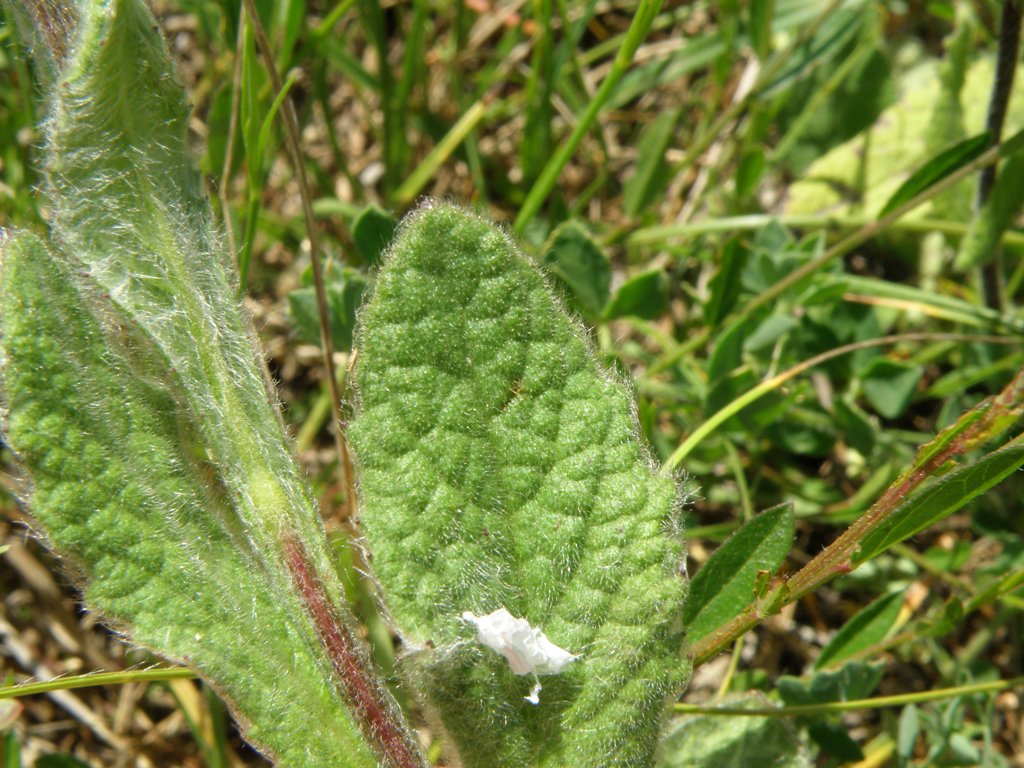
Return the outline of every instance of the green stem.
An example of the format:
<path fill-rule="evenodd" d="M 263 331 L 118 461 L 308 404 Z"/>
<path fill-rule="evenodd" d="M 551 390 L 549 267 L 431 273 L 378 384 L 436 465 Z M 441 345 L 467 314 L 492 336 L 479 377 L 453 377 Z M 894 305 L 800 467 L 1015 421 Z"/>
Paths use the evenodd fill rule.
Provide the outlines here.
<path fill-rule="evenodd" d="M 98 686 L 186 679 L 196 679 L 196 674 L 185 667 L 162 668 L 164 667 L 116 672 L 94 673 L 61 677 L 53 680 L 0 687 L 0 700 L 13 699 L 56 691 Z"/>
<path fill-rule="evenodd" d="M 906 333 L 849 344 L 827 351 L 802 362 L 766 380 L 744 393 L 715 413 L 692 432 L 664 463 L 663 470 L 675 471 L 685 459 L 702 441 L 719 427 L 745 408 L 768 393 L 776 390 L 788 381 L 812 368 L 837 357 L 865 349 L 906 342 L 945 341 L 1008 344 L 1019 343 L 1017 339 L 1010 339 L 1003 337 L 956 334 Z"/>
<path fill-rule="evenodd" d="M 655 226 L 637 229 L 625 239 L 628 246 L 662 246 L 676 239 L 694 235 L 758 230 L 773 222 L 777 222 L 788 228 L 804 230 L 856 230 L 875 223 L 875 217 L 859 215 L 795 214 L 787 215 L 752 214 L 704 219 L 698 221 Z M 891 223 L 890 230 L 916 234 L 936 232 L 953 237 L 964 237 L 970 228 L 969 223 L 942 219 L 916 218 Z M 1024 247 L 1024 232 L 1008 231 L 1003 235 L 1002 244 L 1015 247 Z"/>
<path fill-rule="evenodd" d="M 949 461 L 993 437 L 1019 418 L 1020 400 L 1024 379 L 1023 370 L 1001 393 L 978 405 L 975 409 L 924 446 L 909 469 L 894 481 L 875 503 L 830 545 L 796 573 L 763 598 L 754 601 L 730 621 L 694 644 L 691 650 L 695 665 L 710 659 L 768 615 L 776 613 L 785 605 L 793 603 L 839 574 L 853 570 L 853 558 L 866 536 L 887 521 L 898 508 L 901 501 L 907 498 Z M 1021 442 L 1023 435 L 1008 441 L 1004 448 Z"/>
<path fill-rule="evenodd" d="M 995 693 L 1024 686 L 1024 676 L 1004 680 L 992 681 L 906 694 L 799 706 L 754 708 L 711 707 L 677 703 L 673 709 L 680 714 L 718 716 L 779 717 L 812 716 L 862 710 L 902 706 L 978 694 Z"/>

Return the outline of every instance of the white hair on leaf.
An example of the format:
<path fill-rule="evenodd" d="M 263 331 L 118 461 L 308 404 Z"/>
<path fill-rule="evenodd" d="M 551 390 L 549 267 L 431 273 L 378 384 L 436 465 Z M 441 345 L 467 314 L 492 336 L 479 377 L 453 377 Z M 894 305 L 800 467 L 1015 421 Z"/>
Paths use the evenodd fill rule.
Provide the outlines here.
<path fill-rule="evenodd" d="M 531 626 L 526 619 L 515 617 L 503 607 L 484 616 L 478 616 L 469 611 L 462 613 L 462 618 L 477 628 L 477 641 L 505 657 L 513 673 L 517 675 L 533 675 L 535 682 L 530 695 L 523 698 L 534 704 L 539 704 L 539 694 L 542 687 L 536 676 L 560 673 L 567 665 L 578 658 L 549 640 L 542 630 Z"/>

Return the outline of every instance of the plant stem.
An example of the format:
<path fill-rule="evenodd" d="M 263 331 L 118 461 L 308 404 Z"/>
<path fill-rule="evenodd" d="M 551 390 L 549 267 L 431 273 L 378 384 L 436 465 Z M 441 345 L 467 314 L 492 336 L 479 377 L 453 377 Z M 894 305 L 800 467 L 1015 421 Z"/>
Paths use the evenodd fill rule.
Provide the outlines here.
<path fill-rule="evenodd" d="M 78 13 L 72 0 L 31 0 L 26 5 L 37 29 L 43 36 L 56 64 L 60 66 L 64 61 L 71 43 L 75 38 L 78 22 Z"/>
<path fill-rule="evenodd" d="M 1004 0 L 1000 22 L 996 69 L 986 122 L 986 130 L 992 135 L 994 143 L 1000 143 L 1019 57 L 1022 15 L 1020 0 Z M 981 266 L 982 286 L 986 305 L 998 311 L 1002 305 L 1002 256 L 999 248 L 995 248 L 989 259 Z M 978 216 L 990 196 L 996 180 L 996 165 L 992 164 L 981 169 L 979 177 L 974 213 Z"/>
<path fill-rule="evenodd" d="M 423 764 L 418 755 L 411 733 L 397 717 L 397 706 L 389 701 L 385 690 L 369 671 L 369 660 L 360 647 L 361 642 L 338 614 L 305 551 L 298 539 L 286 538 L 284 542 L 286 561 L 296 586 L 331 661 L 336 679 L 342 685 L 346 698 L 359 716 L 358 721 L 368 742 L 373 744 L 386 765 L 396 768 L 422 768 Z"/>
<path fill-rule="evenodd" d="M 808 716 L 901 706 L 965 696 L 998 692 L 1013 689 L 1024 685 L 1024 677 L 1007 679 L 898 695 L 796 706 L 755 708 L 715 707 L 700 706 L 680 703 L 674 706 L 676 713 L 713 716 L 780 717 Z"/>
<path fill-rule="evenodd" d="M 285 97 L 281 110 L 289 156 L 298 182 L 309 242 L 324 362 L 331 399 L 331 408 L 334 424 L 334 434 L 345 490 L 344 516 L 351 517 L 355 508 L 354 468 L 343 430 L 343 419 L 335 369 L 333 344 L 330 332 L 329 314 L 321 260 L 318 233 L 313 214 L 311 198 L 300 142 L 297 116 L 291 97 Z M 284 87 L 275 63 L 269 41 L 255 6 L 254 0 L 244 0 L 246 11 L 249 16 L 257 45 L 276 93 L 284 93 Z"/>
<path fill-rule="evenodd" d="M 760 214 L 742 215 L 702 219 L 698 221 L 647 227 L 635 230 L 624 240 L 628 246 L 659 246 L 677 238 L 693 235 L 724 232 L 731 233 L 760 229 L 772 222 L 777 222 L 789 228 L 807 230 L 835 229 L 840 230 L 856 230 L 873 223 L 876 218 L 862 215 L 795 214 L 785 215 Z M 915 234 L 937 232 L 954 237 L 963 237 L 969 230 L 969 223 L 943 219 L 919 218 L 893 222 L 889 229 Z M 1002 243 L 1016 247 L 1024 247 L 1024 233 L 1008 231 L 1003 236 Z M 616 238 L 609 237 L 602 240 L 607 244 Z"/>
<path fill-rule="evenodd" d="M 707 419 L 699 428 L 689 435 L 663 465 L 664 471 L 675 471 L 685 459 L 703 440 L 720 426 L 746 407 L 770 392 L 774 391 L 790 380 L 812 368 L 837 357 L 865 349 L 907 342 L 943 341 L 1004 344 L 1021 343 L 1016 339 L 1002 337 L 958 334 L 906 333 L 853 343 L 832 349 L 808 359 L 762 382 L 741 395 Z"/>
<path fill-rule="evenodd" d="M 185 679 L 196 679 L 196 674 L 191 670 L 183 667 L 156 668 L 116 672 L 92 673 L 83 675 L 67 676 L 41 682 L 27 683 L 0 687 L 0 700 L 13 699 L 60 690 L 68 690 L 87 687 Z"/>

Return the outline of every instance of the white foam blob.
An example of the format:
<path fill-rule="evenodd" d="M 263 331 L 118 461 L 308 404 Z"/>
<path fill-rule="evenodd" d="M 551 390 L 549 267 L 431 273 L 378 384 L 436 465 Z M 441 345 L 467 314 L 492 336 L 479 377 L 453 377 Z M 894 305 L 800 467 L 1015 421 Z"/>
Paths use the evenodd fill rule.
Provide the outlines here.
<path fill-rule="evenodd" d="M 525 699 L 534 704 L 539 704 L 540 681 L 535 678 L 539 675 L 557 674 L 578 657 L 550 641 L 540 629 L 531 626 L 526 619 L 515 617 L 503 607 L 485 616 L 478 616 L 469 611 L 462 613 L 462 618 L 476 627 L 478 642 L 492 649 L 506 658 L 513 673 L 519 675 L 533 675 L 536 682 L 530 694 Z"/>

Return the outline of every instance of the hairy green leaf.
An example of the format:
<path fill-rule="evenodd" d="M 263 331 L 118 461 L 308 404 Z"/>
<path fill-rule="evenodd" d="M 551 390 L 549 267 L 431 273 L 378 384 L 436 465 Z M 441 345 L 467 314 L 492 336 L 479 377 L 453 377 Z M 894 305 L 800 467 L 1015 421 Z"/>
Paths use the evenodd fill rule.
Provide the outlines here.
<path fill-rule="evenodd" d="M 303 608 L 289 588 L 258 565 L 264 554 L 244 540 L 252 535 L 236 514 L 229 493 L 217 484 L 193 415 L 181 407 L 181 387 L 161 382 L 159 354 L 142 334 L 103 312 L 104 326 L 75 289 L 65 268 L 32 237 L 22 235 L 5 247 L 2 277 L 4 388 L 10 411 L 8 439 L 33 476 L 30 506 L 56 550 L 69 558 L 84 580 L 86 602 L 139 643 L 192 666 L 234 702 L 252 740 L 291 765 L 316 765 L 299 757 L 304 753 L 353 760 L 353 766 L 376 764 L 351 720 L 323 714 L 344 712 L 344 704 L 322 673 L 317 639 L 303 621 Z M 90 299 L 102 301 L 93 288 Z"/>
<path fill-rule="evenodd" d="M 668 699 L 677 694 L 689 673 L 682 652 L 681 614 L 686 588 L 678 524 L 679 492 L 671 477 L 657 473 L 639 439 L 631 403 L 625 388 L 598 367 L 579 329 L 559 308 L 541 276 L 502 232 L 477 217 L 445 204 L 430 204 L 404 223 L 362 314 L 355 378 L 359 390 L 356 416 L 349 433 L 359 466 L 365 533 L 393 616 L 416 652 L 405 663 L 424 683 L 468 766 L 639 766 L 649 764 Z M 465 613 L 483 617 L 503 607 L 577 658 L 557 674 L 543 675 L 538 705 L 525 700 L 536 683 L 528 676 L 516 676 L 505 659 L 479 643 Z"/>

